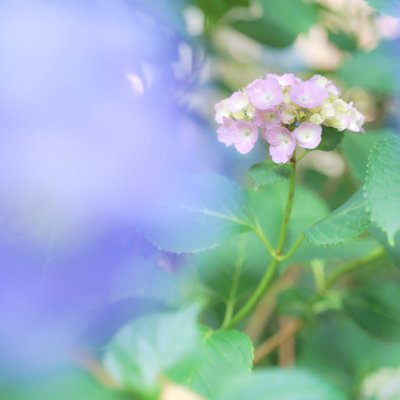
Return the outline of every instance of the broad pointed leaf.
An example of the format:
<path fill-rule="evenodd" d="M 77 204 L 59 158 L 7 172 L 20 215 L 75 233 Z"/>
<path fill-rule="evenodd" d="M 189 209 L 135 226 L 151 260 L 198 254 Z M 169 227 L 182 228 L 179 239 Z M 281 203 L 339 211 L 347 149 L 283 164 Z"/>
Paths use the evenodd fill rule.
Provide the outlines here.
<path fill-rule="evenodd" d="M 214 398 L 221 388 L 230 378 L 239 377 L 243 377 L 250 374 L 252 368 L 253 352 L 253 346 L 248 336 L 241 332 L 235 330 L 223 331 L 213 331 L 207 328 L 203 333 L 203 337 L 201 353 L 202 353 L 201 360 L 196 366 L 188 384 L 194 390 L 207 398 Z"/>
<path fill-rule="evenodd" d="M 377 143 L 370 153 L 368 169 L 364 188 L 369 210 L 371 214 L 371 220 L 375 222 L 388 236 L 390 242 L 394 242 L 394 238 L 396 234 L 400 229 L 400 176 L 399 171 L 400 149 L 400 136 L 394 136 Z"/>
<path fill-rule="evenodd" d="M 290 176 L 292 169 L 289 165 L 285 164 L 277 164 L 270 161 L 265 162 L 256 164 L 250 168 L 248 174 L 250 178 L 255 184 L 256 188 L 262 185 L 267 185 L 286 180 Z"/>
<path fill-rule="evenodd" d="M 361 190 L 354 194 L 351 198 L 329 216 L 308 229 L 305 232 L 307 239 L 317 245 L 329 245 L 342 243 L 353 239 L 365 232 L 370 222 L 369 215 L 366 208 L 367 203 Z"/>

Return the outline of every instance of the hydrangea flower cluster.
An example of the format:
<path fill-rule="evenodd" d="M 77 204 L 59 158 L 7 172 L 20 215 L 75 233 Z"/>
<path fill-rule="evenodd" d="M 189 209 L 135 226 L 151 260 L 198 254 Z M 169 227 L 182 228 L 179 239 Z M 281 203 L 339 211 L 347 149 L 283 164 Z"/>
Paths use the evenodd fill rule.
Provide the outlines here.
<path fill-rule="evenodd" d="M 245 154 L 251 151 L 260 136 L 269 144 L 269 152 L 272 159 L 275 163 L 285 163 L 289 161 L 295 151 L 297 145 L 305 149 L 315 149 L 321 143 L 322 125 L 335 128 L 340 132 L 346 129 L 356 132 L 361 132 L 364 121 L 364 117 L 353 105 L 340 98 L 340 92 L 333 82 L 320 75 L 315 75 L 308 80 L 304 81 L 292 74 L 277 75 L 273 74 L 267 74 L 264 79 L 257 79 L 241 90 L 234 93 L 227 99 L 220 101 L 215 107 L 215 120 L 220 126 L 218 130 L 218 140 L 228 146 L 233 145 L 240 153 Z"/>

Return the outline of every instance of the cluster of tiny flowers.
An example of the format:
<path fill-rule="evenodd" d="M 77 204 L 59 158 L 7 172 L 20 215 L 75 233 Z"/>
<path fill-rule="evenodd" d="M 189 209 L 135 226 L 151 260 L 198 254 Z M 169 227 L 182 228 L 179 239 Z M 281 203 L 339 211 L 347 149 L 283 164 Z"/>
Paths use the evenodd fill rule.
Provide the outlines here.
<path fill-rule="evenodd" d="M 340 98 L 340 92 L 333 82 L 320 75 L 316 75 L 309 79 L 304 81 L 292 74 L 277 75 L 268 73 L 264 79 L 257 79 L 242 90 L 235 92 L 227 99 L 220 101 L 215 107 L 215 120 L 220 126 L 218 130 L 218 140 L 228 146 L 233 145 L 240 153 L 245 154 L 252 150 L 260 135 L 269 145 L 269 152 L 272 159 L 275 163 L 285 163 L 289 161 L 295 151 L 297 145 L 305 149 L 315 149 L 321 143 L 322 125 L 335 128 L 340 132 L 346 129 L 356 132 L 361 132 L 365 117 L 352 105 Z"/>

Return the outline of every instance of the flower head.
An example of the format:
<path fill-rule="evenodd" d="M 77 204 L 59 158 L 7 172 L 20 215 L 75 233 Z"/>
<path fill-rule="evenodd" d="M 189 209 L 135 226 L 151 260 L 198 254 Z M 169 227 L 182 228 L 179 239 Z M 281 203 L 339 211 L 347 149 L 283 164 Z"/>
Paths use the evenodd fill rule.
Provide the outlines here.
<path fill-rule="evenodd" d="M 250 151 L 254 146 L 258 138 L 258 130 L 269 145 L 269 152 L 273 161 L 277 163 L 284 163 L 289 161 L 293 155 L 297 146 L 307 149 L 314 149 L 318 147 L 321 141 L 323 133 L 323 126 L 336 128 L 340 132 L 346 129 L 356 132 L 362 132 L 365 119 L 363 115 L 354 107 L 353 103 L 348 103 L 339 97 L 340 91 L 332 81 L 321 75 L 315 75 L 308 80 L 304 81 L 292 74 L 275 75 L 268 73 L 264 79 L 257 79 L 242 90 L 235 92 L 227 99 L 215 104 L 215 119 L 221 125 L 218 131 L 218 139 L 228 146 L 232 145 L 240 152 L 244 154 Z"/>

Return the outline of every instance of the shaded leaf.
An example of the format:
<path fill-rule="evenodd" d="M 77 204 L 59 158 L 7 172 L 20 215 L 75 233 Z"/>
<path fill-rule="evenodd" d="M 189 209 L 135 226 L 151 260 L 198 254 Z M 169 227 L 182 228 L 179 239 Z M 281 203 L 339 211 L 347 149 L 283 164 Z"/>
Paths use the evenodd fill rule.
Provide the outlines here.
<path fill-rule="evenodd" d="M 296 39 L 299 33 L 306 33 L 316 20 L 317 14 L 317 8 L 315 4 L 307 3 L 302 0 L 291 0 L 290 3 L 279 0 L 262 0 L 263 14 L 261 18 L 251 21 L 236 21 L 233 26 L 242 33 L 261 43 L 272 47 L 281 48 L 290 46 Z"/>
<path fill-rule="evenodd" d="M 344 300 L 344 306 L 348 314 L 360 327 L 373 336 L 377 337 L 384 340 L 400 340 L 400 304 L 398 300 L 400 297 L 400 284 L 394 283 L 388 283 L 366 288 L 354 293 L 350 293 Z"/>
<path fill-rule="evenodd" d="M 337 148 L 337 147 L 341 142 L 343 138 L 344 132 L 340 132 L 336 129 L 331 127 L 326 127 L 324 126 L 323 128 L 321 141 L 318 147 L 317 146 L 317 150 L 327 151 L 331 151 Z"/>

